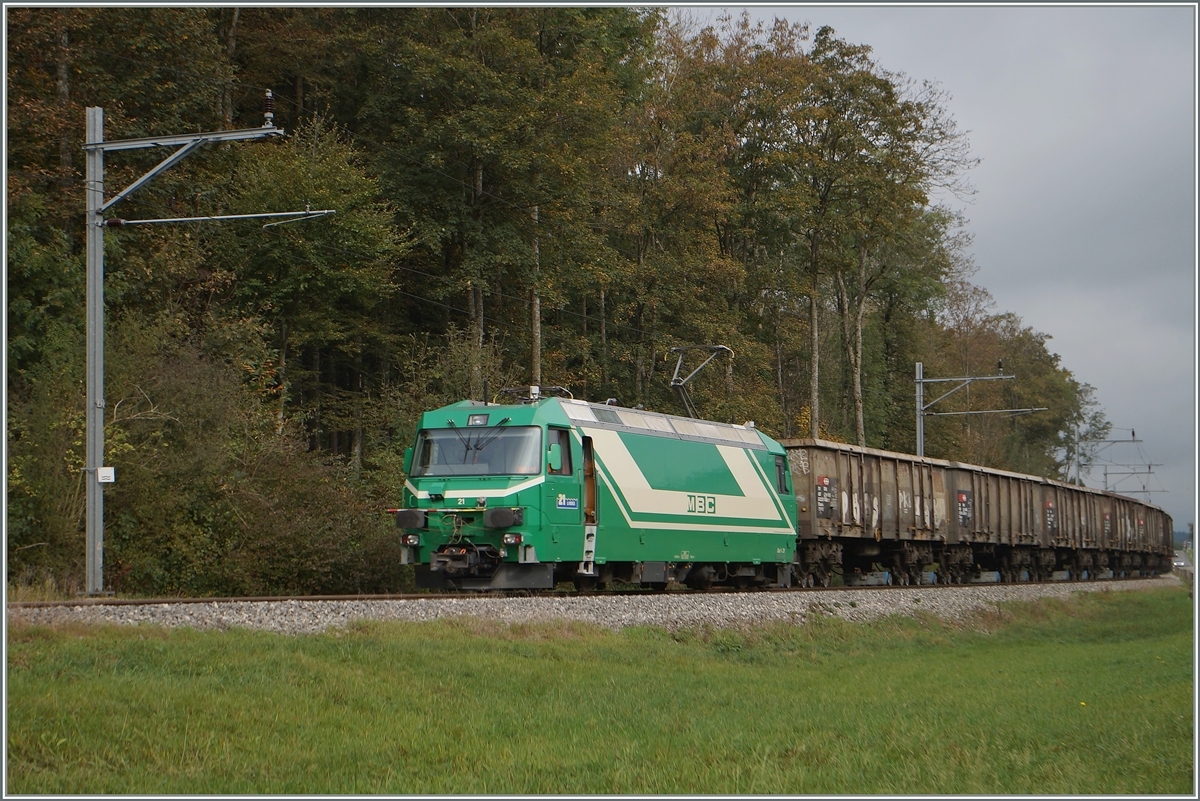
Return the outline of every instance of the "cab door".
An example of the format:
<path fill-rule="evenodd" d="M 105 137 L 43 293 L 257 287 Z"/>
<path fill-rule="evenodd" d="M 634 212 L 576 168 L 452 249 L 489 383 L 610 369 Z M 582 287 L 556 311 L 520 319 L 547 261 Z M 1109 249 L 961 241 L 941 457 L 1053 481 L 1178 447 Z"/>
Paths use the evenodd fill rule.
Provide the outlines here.
<path fill-rule="evenodd" d="M 582 534 L 583 498 L 580 476 L 579 454 L 573 450 L 570 429 L 550 426 L 547 431 L 546 475 L 543 498 L 543 512 L 549 531 L 551 542 L 568 554 L 564 559 L 573 559 L 574 548 L 572 543 L 579 544 Z M 558 462 L 557 466 L 551 462 L 557 445 Z"/>

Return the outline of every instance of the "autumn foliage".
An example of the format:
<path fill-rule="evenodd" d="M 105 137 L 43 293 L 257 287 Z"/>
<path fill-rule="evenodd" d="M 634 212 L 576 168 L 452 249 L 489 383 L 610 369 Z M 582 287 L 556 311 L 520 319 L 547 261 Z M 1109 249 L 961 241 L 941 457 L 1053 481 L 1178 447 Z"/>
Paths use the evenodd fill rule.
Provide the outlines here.
<path fill-rule="evenodd" d="M 1070 427 L 1102 433 L 1105 423 L 1090 394 L 1046 347 L 1047 337 L 994 310 L 984 290 L 970 285 L 969 229 L 945 204 L 968 195 L 972 156 L 938 88 L 883 69 L 867 46 L 847 43 L 831 29 L 725 18 L 708 27 L 654 11 L 614 8 L 6 8 L 8 28 L 8 535 L 9 579 L 79 583 L 83 560 L 83 142 L 85 107 L 104 107 L 107 139 L 260 126 L 268 88 L 286 140 L 213 146 L 190 156 L 111 210 L 127 220 L 333 208 L 334 216 L 262 229 L 261 222 L 142 226 L 110 230 L 106 237 L 107 371 L 106 459 L 119 478 L 106 492 L 106 581 L 129 593 L 241 594 L 386 590 L 405 586 L 386 509 L 399 500 L 402 454 L 423 409 L 540 378 L 586 398 L 681 412 L 668 386 L 676 344 L 725 344 L 736 358 L 698 377 L 692 393 L 705 417 L 756 424 L 776 436 L 822 436 L 902 451 L 913 449 L 913 364 L 933 375 L 992 374 L 1000 361 L 1021 380 L 995 383 L 955 398 L 959 408 L 1049 407 L 1037 416 L 933 419 L 926 434 L 928 454 L 1047 475 L 1060 474 Z M 108 195 L 136 179 L 166 154 L 128 150 L 106 158 Z"/>

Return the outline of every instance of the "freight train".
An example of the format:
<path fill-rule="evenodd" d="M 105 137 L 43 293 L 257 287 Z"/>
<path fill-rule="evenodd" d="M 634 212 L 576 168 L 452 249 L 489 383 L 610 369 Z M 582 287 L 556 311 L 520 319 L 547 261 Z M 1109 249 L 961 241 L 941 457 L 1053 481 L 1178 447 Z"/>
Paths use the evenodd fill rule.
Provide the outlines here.
<path fill-rule="evenodd" d="M 829 586 L 838 575 L 845 584 L 1004 582 L 1153 575 L 1171 570 L 1172 522 L 1160 508 L 1125 497 L 1028 475 L 817 440 L 774 440 L 749 423 L 734 425 L 543 394 L 533 387 L 510 405 L 467 400 L 422 415 L 414 446 L 406 451 L 403 503 L 394 515 L 401 532 L 401 562 L 416 565 L 417 586 L 459 590 L 548 589 L 567 581 L 582 589 L 599 589 L 617 582 L 664 590 L 671 581 L 693 588 Z"/>

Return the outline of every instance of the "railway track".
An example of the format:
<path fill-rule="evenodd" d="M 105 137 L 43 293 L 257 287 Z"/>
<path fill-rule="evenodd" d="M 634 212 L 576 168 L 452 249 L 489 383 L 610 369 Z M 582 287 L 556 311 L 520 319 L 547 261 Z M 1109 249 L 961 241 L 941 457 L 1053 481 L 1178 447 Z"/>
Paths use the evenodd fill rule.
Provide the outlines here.
<path fill-rule="evenodd" d="M 862 623 L 897 615 L 935 617 L 950 621 L 968 621 L 972 615 L 1007 602 L 1026 602 L 1045 597 L 1066 599 L 1077 593 L 1149 589 L 1179 581 L 1173 577 L 1075 582 L 893 586 L 716 592 L 627 590 L 586 593 L 550 592 L 517 597 L 480 592 L 456 593 L 220 598 L 86 599 L 8 604 L 8 625 L 139 625 L 216 630 L 253 629 L 288 635 L 308 635 L 351 627 L 362 621 L 427 622 L 448 618 L 473 618 L 487 625 L 533 625 L 573 622 L 616 630 L 644 626 L 677 629 L 742 627 L 776 623 L 796 625 L 811 619 L 832 616 Z"/>
<path fill-rule="evenodd" d="M 638 587 L 589 591 L 552 590 L 538 591 L 468 591 L 376 594 L 197 597 L 120 598 L 110 597 L 83 597 L 67 600 L 43 601 L 11 601 L 6 604 L 9 609 L 140 606 L 307 602 L 366 602 L 419 600 L 424 601 L 451 601 L 467 599 L 544 598 L 662 597 L 810 593 L 883 592 L 906 590 L 966 590 L 997 587 L 1073 587 L 1111 585 L 1125 582 L 1150 580 L 1157 577 L 1127 577 L 1094 580 L 1003 583 L 988 582 L 955 584 L 863 585 L 822 587 L 758 588 L 743 589 L 720 587 L 704 590 L 675 587 L 662 591 Z"/>

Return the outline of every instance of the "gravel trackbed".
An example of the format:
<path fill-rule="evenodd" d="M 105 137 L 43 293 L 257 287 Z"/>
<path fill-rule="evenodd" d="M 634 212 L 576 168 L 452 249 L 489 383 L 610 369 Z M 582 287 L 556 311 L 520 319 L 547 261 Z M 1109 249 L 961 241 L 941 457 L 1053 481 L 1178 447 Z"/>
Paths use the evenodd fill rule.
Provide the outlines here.
<path fill-rule="evenodd" d="M 526 623 L 568 619 L 615 629 L 633 626 L 660 626 L 671 630 L 701 626 L 740 627 L 774 621 L 801 623 L 815 615 L 831 615 L 862 622 L 892 615 L 928 614 L 955 621 L 996 603 L 1048 597 L 1067 598 L 1073 593 L 1141 590 L 1172 585 L 1179 580 L 1171 576 L 1113 582 L 901 588 L 791 592 L 689 593 L 506 598 L 471 596 L 435 599 L 306 601 L 302 600 L 105 606 L 8 607 L 8 624 L 50 625 L 74 622 L 132 625 L 143 624 L 204 629 L 253 628 L 289 634 L 308 634 L 345 626 L 358 619 L 421 621 L 442 617 L 471 616 L 510 623 Z"/>

